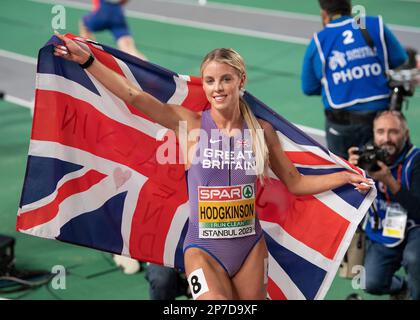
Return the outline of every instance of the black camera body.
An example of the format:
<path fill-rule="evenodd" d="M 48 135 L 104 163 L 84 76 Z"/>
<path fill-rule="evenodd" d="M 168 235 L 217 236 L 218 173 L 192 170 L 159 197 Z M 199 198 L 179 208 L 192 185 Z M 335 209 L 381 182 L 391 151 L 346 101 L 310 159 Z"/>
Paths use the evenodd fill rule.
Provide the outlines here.
<path fill-rule="evenodd" d="M 368 143 L 359 149 L 358 153 L 359 155 L 358 166 L 365 170 L 373 172 L 381 170 L 376 161 L 381 161 L 385 163 L 385 164 L 389 164 L 391 156 L 387 151 L 376 146 L 371 143 Z"/>
<path fill-rule="evenodd" d="M 394 110 L 401 111 L 403 106 L 404 101 L 406 101 L 406 97 L 411 97 L 414 95 L 416 84 L 415 78 L 418 72 L 416 68 L 411 70 L 390 71 L 390 75 L 391 79 L 389 83 L 391 90 L 391 94 L 389 106 L 389 110 Z"/>
<path fill-rule="evenodd" d="M 406 63 L 399 68 L 388 71 L 389 81 L 389 86 L 391 90 L 391 94 L 389 108 L 390 110 L 394 110 L 401 111 L 405 100 L 408 103 L 407 97 L 412 97 L 414 94 L 416 86 L 420 76 L 420 71 L 417 67 L 417 60 L 416 56 L 417 52 L 416 50 L 411 48 L 407 48 L 408 59 Z"/>

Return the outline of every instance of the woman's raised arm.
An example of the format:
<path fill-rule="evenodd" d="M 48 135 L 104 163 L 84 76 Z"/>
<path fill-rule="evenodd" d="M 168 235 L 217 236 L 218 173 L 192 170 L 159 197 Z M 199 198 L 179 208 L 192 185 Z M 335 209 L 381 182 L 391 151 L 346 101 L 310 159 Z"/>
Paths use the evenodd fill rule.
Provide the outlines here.
<path fill-rule="evenodd" d="M 189 128 L 196 128 L 199 123 L 200 116 L 195 112 L 189 110 L 181 106 L 163 103 L 149 94 L 137 88 L 132 82 L 113 71 L 95 59 L 95 60 L 87 69 L 96 79 L 115 95 L 128 104 L 132 105 L 154 121 L 169 129 L 178 131 L 180 121 L 187 121 Z M 90 53 L 84 49 L 74 41 L 56 32 L 56 34 L 64 43 L 64 45 L 55 45 L 54 55 L 62 57 L 67 60 L 82 64 L 88 61 Z"/>

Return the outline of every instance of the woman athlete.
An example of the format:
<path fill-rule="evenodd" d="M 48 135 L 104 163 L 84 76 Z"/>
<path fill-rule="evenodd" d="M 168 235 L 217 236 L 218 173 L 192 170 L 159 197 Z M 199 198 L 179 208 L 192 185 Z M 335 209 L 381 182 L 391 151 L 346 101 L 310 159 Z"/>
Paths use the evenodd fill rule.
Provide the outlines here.
<path fill-rule="evenodd" d="M 57 33 L 64 45 L 55 45 L 55 55 L 80 64 L 109 90 L 126 103 L 135 107 L 151 119 L 179 135 L 182 124 L 186 122 L 187 133 L 197 137 L 186 142 L 189 197 L 191 206 L 188 230 L 184 244 L 184 265 L 194 299 L 265 299 L 267 295 L 267 270 L 268 252 L 255 208 L 255 187 L 257 179 L 263 182 L 269 167 L 294 195 L 307 195 L 321 193 L 349 183 L 354 185 L 360 192 L 368 191 L 372 183 L 361 175 L 346 171 L 320 176 L 301 175 L 283 152 L 278 136 L 272 126 L 267 122 L 256 118 L 241 96 L 246 82 L 246 72 L 243 58 L 233 49 L 216 49 L 207 54 L 201 65 L 202 87 L 212 108 L 200 113 L 191 111 L 181 106 L 163 103 L 137 87 L 127 79 L 114 72 L 92 57 L 90 53 L 73 41 Z"/>

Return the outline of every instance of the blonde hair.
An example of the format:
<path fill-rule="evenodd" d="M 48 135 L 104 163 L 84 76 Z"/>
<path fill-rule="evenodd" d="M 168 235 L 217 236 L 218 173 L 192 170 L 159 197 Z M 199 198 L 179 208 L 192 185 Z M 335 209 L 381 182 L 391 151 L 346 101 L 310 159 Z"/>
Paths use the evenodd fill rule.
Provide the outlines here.
<path fill-rule="evenodd" d="M 267 173 L 268 163 L 268 149 L 264 137 L 263 130 L 249 106 L 241 95 L 240 97 L 239 105 L 241 114 L 243 117 L 248 127 L 251 131 L 251 135 L 253 144 L 253 150 L 255 154 L 256 165 L 255 167 L 256 173 L 262 184 Z M 201 66 L 201 74 L 203 74 L 203 69 L 208 62 L 215 61 L 220 63 L 224 63 L 235 69 L 241 78 L 244 74 L 246 77 L 246 70 L 244 61 L 238 52 L 230 48 L 219 48 L 213 50 L 206 55 L 203 60 Z"/>

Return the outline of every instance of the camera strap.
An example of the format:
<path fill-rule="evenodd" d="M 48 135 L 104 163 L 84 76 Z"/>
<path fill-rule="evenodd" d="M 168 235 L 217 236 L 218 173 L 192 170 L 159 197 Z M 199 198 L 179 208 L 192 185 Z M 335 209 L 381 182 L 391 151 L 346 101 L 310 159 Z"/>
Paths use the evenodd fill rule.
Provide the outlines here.
<path fill-rule="evenodd" d="M 375 51 L 375 47 L 374 42 L 367 29 L 368 28 L 359 28 L 366 43 L 371 49 L 374 53 Z M 384 71 L 385 76 L 388 80 L 388 76 L 387 72 Z"/>
<path fill-rule="evenodd" d="M 372 38 L 366 28 L 360 28 L 360 30 L 362 34 L 365 41 L 370 48 L 374 51 L 374 43 Z"/>
<path fill-rule="evenodd" d="M 401 184 L 402 172 L 402 164 L 399 164 L 397 174 L 397 181 L 400 185 Z M 391 202 L 391 200 L 390 195 L 389 195 L 387 186 L 384 185 L 384 192 L 387 203 L 390 204 Z"/>

